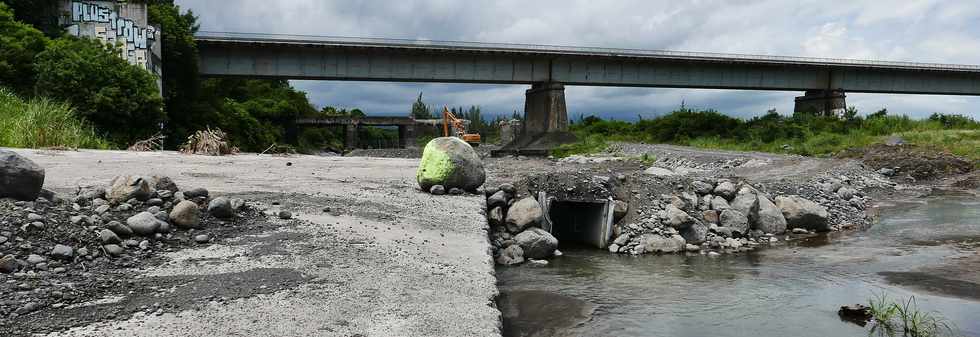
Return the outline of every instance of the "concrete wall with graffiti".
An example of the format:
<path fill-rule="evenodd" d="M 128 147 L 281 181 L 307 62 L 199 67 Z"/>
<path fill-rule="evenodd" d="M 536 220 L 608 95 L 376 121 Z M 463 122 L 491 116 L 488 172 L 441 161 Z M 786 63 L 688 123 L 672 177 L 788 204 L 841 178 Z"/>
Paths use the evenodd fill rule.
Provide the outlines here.
<path fill-rule="evenodd" d="M 157 76 L 158 79 L 162 77 L 161 64 L 161 46 L 159 42 L 160 30 L 149 24 L 147 16 L 147 5 L 143 3 L 131 3 L 124 1 L 88 1 L 66 0 L 62 2 L 60 22 L 71 35 L 94 38 L 111 45 L 118 45 L 120 52 L 120 56 L 135 65 L 142 67 Z"/>

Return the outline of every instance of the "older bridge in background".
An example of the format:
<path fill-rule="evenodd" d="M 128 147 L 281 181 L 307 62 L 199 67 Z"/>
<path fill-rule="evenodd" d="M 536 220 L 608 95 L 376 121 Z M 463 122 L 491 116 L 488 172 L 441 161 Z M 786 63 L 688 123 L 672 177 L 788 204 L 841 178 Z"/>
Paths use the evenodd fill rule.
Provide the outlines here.
<path fill-rule="evenodd" d="M 553 144 L 574 139 L 567 131 L 568 124 L 563 85 L 800 91 L 806 93 L 796 99 L 796 110 L 833 113 L 844 110 L 846 92 L 959 95 L 980 95 L 980 66 L 966 65 L 731 54 L 513 44 L 283 35 L 200 32 L 197 37 L 200 54 L 200 72 L 206 76 L 237 76 L 293 79 L 419 82 L 521 84 L 532 86 L 526 92 L 524 134 L 506 147 L 506 151 L 535 153 L 550 149 Z"/>

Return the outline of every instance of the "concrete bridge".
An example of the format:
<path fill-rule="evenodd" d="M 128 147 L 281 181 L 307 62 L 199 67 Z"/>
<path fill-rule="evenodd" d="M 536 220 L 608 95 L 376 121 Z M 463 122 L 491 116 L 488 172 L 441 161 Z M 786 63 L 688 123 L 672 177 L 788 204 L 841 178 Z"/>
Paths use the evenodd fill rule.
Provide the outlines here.
<path fill-rule="evenodd" d="M 415 143 L 415 132 L 416 120 L 412 118 L 408 117 L 371 116 L 361 117 L 337 116 L 335 117 L 327 117 L 299 119 L 295 121 L 294 125 L 298 127 L 310 127 L 339 126 L 344 128 L 345 132 L 345 140 L 344 147 L 347 149 L 354 149 L 358 147 L 358 131 L 361 126 L 396 126 L 398 130 L 399 147 L 404 148 L 410 146 Z"/>
<path fill-rule="evenodd" d="M 331 116 L 315 118 L 305 118 L 294 120 L 293 127 L 343 127 L 345 132 L 345 149 L 358 149 L 358 132 L 361 126 L 393 126 L 398 128 L 399 148 L 405 148 L 414 146 L 418 132 L 441 135 L 443 128 L 443 119 L 415 119 L 411 117 L 385 116 L 368 116 L 362 117 L 340 116 Z M 464 125 L 470 125 L 470 120 L 461 119 Z M 294 136 L 298 134 L 294 129 L 288 133 Z M 452 129 L 454 135 L 456 130 Z"/>
<path fill-rule="evenodd" d="M 960 95 L 980 95 L 980 66 L 926 63 L 664 51 L 512 44 L 282 35 L 201 32 L 197 37 L 200 54 L 200 72 L 206 76 L 235 76 L 295 79 L 419 82 L 522 84 L 532 86 L 526 92 L 524 134 L 504 149 L 533 153 L 549 149 L 550 145 L 574 139 L 567 131 L 568 124 L 563 85 L 800 91 L 805 93 L 796 99 L 796 110 L 833 113 L 844 109 L 846 92 Z"/>

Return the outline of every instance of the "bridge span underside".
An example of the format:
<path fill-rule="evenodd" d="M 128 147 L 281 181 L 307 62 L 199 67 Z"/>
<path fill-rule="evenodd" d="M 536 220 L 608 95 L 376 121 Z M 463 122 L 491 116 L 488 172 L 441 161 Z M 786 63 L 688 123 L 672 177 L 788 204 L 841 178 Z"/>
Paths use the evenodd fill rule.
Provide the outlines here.
<path fill-rule="evenodd" d="M 526 94 L 524 143 L 532 142 L 528 137 L 549 133 L 564 133 L 568 127 L 563 85 L 770 90 L 807 92 L 797 102 L 797 109 L 814 109 L 827 114 L 844 106 L 844 92 L 961 95 L 980 95 L 980 66 L 785 57 L 613 49 L 405 40 L 219 34 L 199 36 L 200 70 L 204 76 L 233 76 L 294 79 L 374 81 L 513 84 L 534 85 Z M 555 141 L 568 141 L 568 137 L 557 135 Z"/>

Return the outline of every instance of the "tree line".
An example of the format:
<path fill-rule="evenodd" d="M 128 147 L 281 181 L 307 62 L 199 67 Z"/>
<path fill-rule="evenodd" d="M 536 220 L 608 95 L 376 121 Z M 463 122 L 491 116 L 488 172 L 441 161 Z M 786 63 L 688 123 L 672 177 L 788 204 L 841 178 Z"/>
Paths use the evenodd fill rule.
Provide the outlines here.
<path fill-rule="evenodd" d="M 171 0 L 135 0 L 148 4 L 148 20 L 161 29 L 157 41 L 161 46 L 162 89 L 157 87 L 155 77 L 139 67 L 131 65 L 117 55 L 117 50 L 96 40 L 68 35 L 58 21 L 60 0 L 0 0 L 0 86 L 25 99 L 41 98 L 68 103 L 77 116 L 94 127 L 95 133 L 113 147 L 124 148 L 137 141 L 159 135 L 164 135 L 163 147 L 175 150 L 195 131 L 216 127 L 226 132 L 230 143 L 244 151 L 259 153 L 273 144 L 302 150 L 341 149 L 344 131 L 321 128 L 300 129 L 299 134 L 290 134 L 295 119 L 323 116 L 366 116 L 365 112 L 357 108 L 345 109 L 328 106 L 316 109 L 305 93 L 295 89 L 286 80 L 248 79 L 204 79 L 199 75 L 198 51 L 194 36 L 199 29 L 198 17 L 191 11 L 182 9 Z M 507 118 L 501 116 L 487 117 L 478 106 L 451 108 L 457 116 L 471 121 L 469 132 L 476 132 L 492 138 L 496 133 L 496 123 Z M 441 109 L 436 111 L 424 103 L 420 92 L 409 113 L 417 119 L 441 118 Z M 397 135 L 381 130 L 362 130 L 363 144 L 375 144 L 374 138 L 389 140 Z"/>

